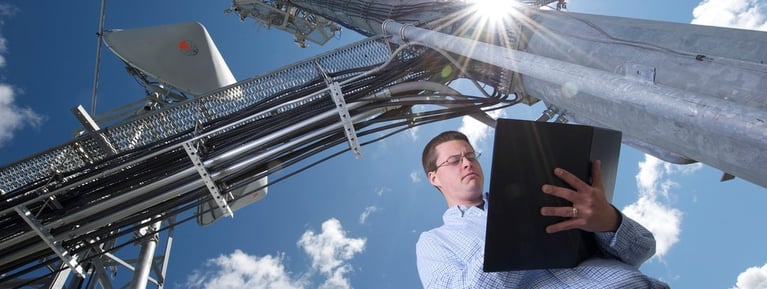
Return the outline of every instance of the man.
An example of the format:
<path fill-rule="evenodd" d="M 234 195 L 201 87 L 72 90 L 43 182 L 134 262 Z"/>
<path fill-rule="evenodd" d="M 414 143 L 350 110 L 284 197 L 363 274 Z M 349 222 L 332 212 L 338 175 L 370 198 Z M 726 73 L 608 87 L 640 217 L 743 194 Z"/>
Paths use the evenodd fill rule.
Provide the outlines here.
<path fill-rule="evenodd" d="M 421 161 L 429 181 L 441 192 L 449 206 L 443 217 L 444 225 L 421 234 L 416 247 L 419 276 L 425 288 L 659 288 L 669 288 L 666 284 L 642 274 L 637 268 L 655 253 L 655 239 L 649 231 L 614 208 L 605 198 L 600 175 L 600 162 L 595 162 L 593 166 L 593 186 L 585 183 L 565 170 L 557 169 L 553 173 L 577 190 L 549 185 L 542 186 L 542 192 L 572 201 L 573 207 L 543 207 L 540 211 L 542 216 L 558 216 L 570 218 L 565 221 L 548 226 L 545 231 L 552 233 L 572 229 L 580 229 L 595 233 L 600 253 L 573 268 L 500 272 L 487 273 L 482 271 L 487 210 L 487 195 L 483 194 L 484 177 L 482 169 L 477 159 L 479 155 L 473 148 L 464 134 L 450 130 L 433 138 L 424 149 Z"/>

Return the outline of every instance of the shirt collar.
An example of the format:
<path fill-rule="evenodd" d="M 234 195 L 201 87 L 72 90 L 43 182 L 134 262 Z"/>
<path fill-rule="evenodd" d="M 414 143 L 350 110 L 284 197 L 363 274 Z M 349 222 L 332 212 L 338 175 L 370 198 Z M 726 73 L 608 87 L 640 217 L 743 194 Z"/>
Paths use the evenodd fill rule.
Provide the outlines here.
<path fill-rule="evenodd" d="M 443 217 L 449 217 L 451 216 L 460 217 L 478 215 L 485 215 L 488 207 L 488 194 L 484 192 L 483 197 L 483 203 L 481 204 L 481 208 L 477 206 L 470 206 L 458 205 L 448 208 Z"/>

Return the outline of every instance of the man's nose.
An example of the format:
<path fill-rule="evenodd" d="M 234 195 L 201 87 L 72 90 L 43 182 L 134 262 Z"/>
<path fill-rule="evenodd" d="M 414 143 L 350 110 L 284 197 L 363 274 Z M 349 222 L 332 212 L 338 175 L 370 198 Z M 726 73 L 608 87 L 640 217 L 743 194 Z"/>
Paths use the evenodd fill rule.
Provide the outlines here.
<path fill-rule="evenodd" d="M 472 162 L 469 158 L 464 155 L 461 155 L 461 157 L 460 161 L 463 166 L 469 166 L 473 163 Z"/>

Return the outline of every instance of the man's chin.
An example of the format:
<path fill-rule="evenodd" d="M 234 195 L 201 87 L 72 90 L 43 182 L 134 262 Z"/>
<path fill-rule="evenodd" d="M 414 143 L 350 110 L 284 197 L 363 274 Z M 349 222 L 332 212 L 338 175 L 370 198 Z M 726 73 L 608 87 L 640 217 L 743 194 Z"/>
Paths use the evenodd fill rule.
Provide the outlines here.
<path fill-rule="evenodd" d="M 479 175 L 475 174 L 470 174 L 465 176 L 461 179 L 464 181 L 480 181 L 481 179 Z"/>
<path fill-rule="evenodd" d="M 463 179 L 464 184 L 465 184 L 469 186 L 478 187 L 481 189 L 483 183 L 481 178 L 477 176 L 471 177 L 473 176 L 467 176 L 467 177 Z"/>
<path fill-rule="evenodd" d="M 480 182 L 475 181 L 471 181 L 467 183 L 467 191 L 476 192 L 477 195 L 481 196 L 483 188 L 482 187 L 482 183 Z"/>

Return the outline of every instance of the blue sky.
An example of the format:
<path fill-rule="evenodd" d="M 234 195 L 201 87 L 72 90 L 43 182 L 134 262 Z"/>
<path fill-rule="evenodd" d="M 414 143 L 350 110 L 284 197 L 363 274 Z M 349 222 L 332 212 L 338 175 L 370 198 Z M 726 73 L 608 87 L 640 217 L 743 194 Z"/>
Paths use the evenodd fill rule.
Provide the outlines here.
<path fill-rule="evenodd" d="M 446 129 L 465 129 L 475 140 L 475 147 L 484 153 L 483 166 L 489 169 L 492 131 L 469 120 L 457 119 L 420 127 L 362 148 L 364 157 L 356 160 L 349 152 L 271 187 L 267 198 L 235 213 L 235 217 L 202 228 L 190 222 L 177 228 L 166 288 L 227 288 L 221 284 L 245 284 L 252 288 L 267 284 L 273 288 L 419 288 L 415 264 L 415 243 L 420 232 L 439 225 L 446 206 L 438 192 L 426 182 L 420 167 L 420 150 L 430 137 Z M 659 252 L 641 268 L 646 273 L 667 282 L 676 288 L 767 288 L 767 250 L 763 245 L 767 235 L 760 213 L 767 202 L 767 190 L 741 180 L 720 183 L 721 172 L 702 164 L 683 166 L 670 165 L 625 146 L 622 150 L 614 204 L 655 232 Z M 90 110 L 100 1 L 3 1 L 0 7 L 0 164 L 7 164 L 69 140 L 79 125 L 69 109 L 81 104 Z M 197 20 L 205 25 L 238 81 L 261 74 L 363 38 L 344 28 L 339 36 L 324 46 L 296 47 L 290 35 L 224 13 L 230 1 L 108 1 L 105 28 L 135 28 Z M 767 1 L 745 0 L 612 1 L 570 0 L 569 11 L 686 23 L 767 29 Z M 141 98 L 145 94 L 108 50 L 103 50 L 97 109 L 98 113 Z M 506 110 L 499 116 L 526 119 L 536 118 L 543 110 L 539 107 Z"/>

